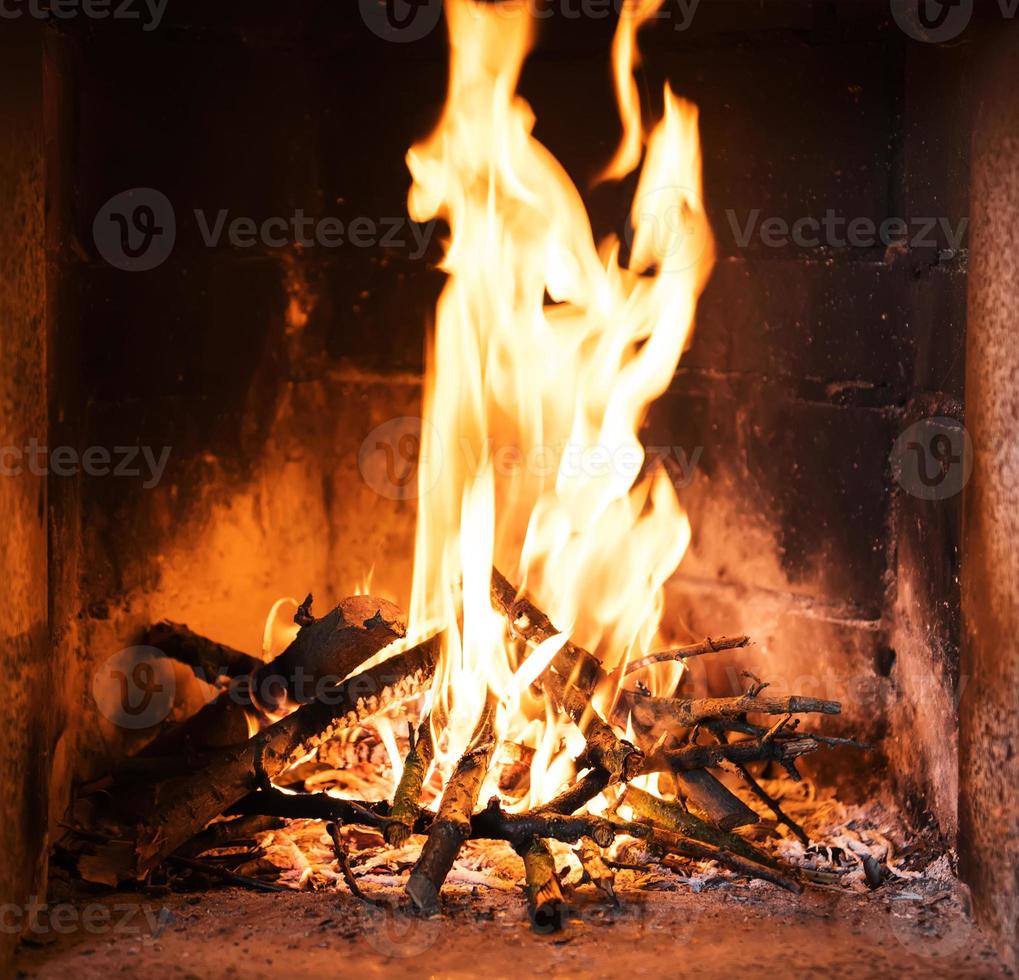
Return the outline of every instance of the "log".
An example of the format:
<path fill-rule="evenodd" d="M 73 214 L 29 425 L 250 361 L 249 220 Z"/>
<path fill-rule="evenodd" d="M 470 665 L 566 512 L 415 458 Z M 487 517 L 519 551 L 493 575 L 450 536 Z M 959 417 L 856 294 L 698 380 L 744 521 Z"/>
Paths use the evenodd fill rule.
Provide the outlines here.
<path fill-rule="evenodd" d="M 233 842 L 250 838 L 257 834 L 282 827 L 284 823 L 279 817 L 265 814 L 239 816 L 235 819 L 216 822 L 211 824 L 180 847 L 176 852 L 178 856 L 197 857 L 208 850 L 229 846 Z"/>
<path fill-rule="evenodd" d="M 310 595 L 299 612 L 303 625 L 290 645 L 271 662 L 262 666 L 253 678 L 253 698 L 266 710 L 277 710 L 285 704 L 303 704 L 316 700 L 315 688 L 340 682 L 354 670 L 385 647 L 406 636 L 405 616 L 397 606 L 385 599 L 364 595 L 345 598 L 325 616 L 310 620 Z"/>
<path fill-rule="evenodd" d="M 437 909 L 439 892 L 461 848 L 471 834 L 471 820 L 495 747 L 493 724 L 496 704 L 491 694 L 467 748 L 446 783 L 439 807 L 418 860 L 408 879 L 406 891 L 419 910 L 429 912 Z"/>
<path fill-rule="evenodd" d="M 233 677 L 251 674 L 262 665 L 262 661 L 258 658 L 197 634 L 185 625 L 164 620 L 149 627 L 142 636 L 141 643 L 158 649 L 165 655 L 192 668 L 197 676 L 213 685 L 220 676 Z"/>
<path fill-rule="evenodd" d="M 276 776 L 338 730 L 352 726 L 395 703 L 420 692 L 433 675 L 439 651 L 439 637 L 434 636 L 409 650 L 398 654 L 325 691 L 321 698 L 304 706 L 251 738 L 244 745 L 220 750 L 202 771 L 159 785 L 147 811 L 154 815 L 139 827 L 125 862 L 123 848 L 119 858 L 110 850 L 106 855 L 120 881 L 145 873 L 252 790 Z"/>
<path fill-rule="evenodd" d="M 368 596 L 356 596 L 344 599 L 326 615 L 316 620 L 310 620 L 310 596 L 299 613 L 303 625 L 292 643 L 270 663 L 259 663 L 254 673 L 235 676 L 229 687 L 194 715 L 147 746 L 142 756 L 192 756 L 213 748 L 243 744 L 250 735 L 249 717 L 256 718 L 261 711 L 276 712 L 285 704 L 302 704 L 314 699 L 315 690 L 338 682 L 385 647 L 406 635 L 403 617 L 398 607 L 386 600 Z"/>
<path fill-rule="evenodd" d="M 365 804 L 332 796 L 325 792 L 303 793 L 285 793 L 273 787 L 267 787 L 248 794 L 224 811 L 226 815 L 261 815 L 291 819 L 312 819 L 341 824 L 362 824 L 382 828 L 389 818 L 387 804 Z"/>
<path fill-rule="evenodd" d="M 743 826 L 759 823 L 759 815 L 731 792 L 715 776 L 703 769 L 693 769 L 688 771 L 674 771 L 677 782 L 688 803 L 702 819 L 724 831 L 730 831 Z"/>

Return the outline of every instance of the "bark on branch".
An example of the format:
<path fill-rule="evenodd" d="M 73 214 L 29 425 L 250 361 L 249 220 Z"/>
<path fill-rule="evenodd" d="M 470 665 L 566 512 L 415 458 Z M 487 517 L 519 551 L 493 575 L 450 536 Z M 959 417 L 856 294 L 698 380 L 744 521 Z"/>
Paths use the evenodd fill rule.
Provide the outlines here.
<path fill-rule="evenodd" d="M 490 697 L 465 752 L 447 781 L 437 812 L 418 860 L 408 880 L 405 890 L 421 911 L 431 911 L 437 907 L 439 892 L 461 848 L 471 833 L 471 818 L 495 748 L 495 736 L 493 728 L 496 701 Z"/>

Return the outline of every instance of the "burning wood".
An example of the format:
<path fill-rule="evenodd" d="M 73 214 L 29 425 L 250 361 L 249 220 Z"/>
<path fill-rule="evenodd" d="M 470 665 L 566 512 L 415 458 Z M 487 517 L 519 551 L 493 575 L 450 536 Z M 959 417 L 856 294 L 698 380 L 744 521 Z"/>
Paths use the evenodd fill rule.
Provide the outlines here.
<path fill-rule="evenodd" d="M 523 859 L 529 906 L 536 927 L 559 928 L 567 905 L 548 840 L 581 845 L 586 867 L 595 869 L 599 888 L 612 896 L 610 876 L 596 849 L 611 846 L 617 838 L 638 836 L 671 867 L 679 857 L 716 861 L 738 873 L 758 877 L 793 891 L 800 887 L 795 869 L 785 868 L 730 830 L 741 823 L 698 806 L 696 792 L 685 803 L 671 803 L 631 784 L 617 797 L 611 808 L 630 807 L 638 824 L 578 812 L 617 783 L 627 784 L 639 774 L 596 764 L 548 803 L 520 813 L 505 812 L 496 796 L 478 811 L 477 802 L 494 750 L 495 698 L 491 698 L 466 752 L 447 779 L 436 813 L 419 808 L 421 790 L 434 760 L 434 744 L 428 717 L 417 728 L 392 805 L 363 805 L 320 793 L 280 793 L 270 782 L 339 728 L 354 726 L 425 687 L 434 670 L 439 650 L 437 636 L 364 670 L 251 737 L 243 746 L 220 750 L 189 776 L 170 778 L 150 791 L 148 817 L 131 832 L 122 824 L 108 842 L 90 844 L 78 862 L 84 876 L 109 882 L 147 873 L 164 861 L 194 868 L 198 855 L 243 834 L 265 829 L 265 818 L 316 819 L 337 826 L 362 824 L 379 828 L 391 845 L 401 847 L 414 832 L 427 835 L 406 890 L 419 909 L 435 910 L 442 885 L 466 839 L 506 840 Z M 786 716 L 777 724 L 742 742 L 657 749 L 642 763 L 644 770 L 690 777 L 711 777 L 707 770 L 727 760 L 741 763 L 775 761 L 791 767 L 795 759 L 823 747 L 819 739 L 794 731 Z M 740 701 L 748 712 L 764 713 L 780 704 L 829 713 L 838 705 L 808 698 L 700 700 L 695 723 L 733 718 L 732 701 Z M 575 647 L 566 653 L 569 663 L 588 667 L 588 681 L 597 680 L 587 652 Z M 540 642 L 547 618 L 530 603 L 530 636 Z M 128 792 L 120 800 L 122 815 L 138 812 L 137 797 Z M 581 693 L 581 686 L 560 680 L 553 691 Z M 217 877 L 244 884 L 244 878 L 219 867 Z M 344 880 L 353 880 L 344 851 L 340 860 Z M 228 813 L 237 818 L 227 823 L 209 822 Z M 709 715 L 706 705 L 717 705 L 717 715 Z M 514 626 L 520 631 L 519 603 Z M 758 816 L 740 802 L 755 822 Z M 506 581 L 494 572 L 493 582 Z"/>

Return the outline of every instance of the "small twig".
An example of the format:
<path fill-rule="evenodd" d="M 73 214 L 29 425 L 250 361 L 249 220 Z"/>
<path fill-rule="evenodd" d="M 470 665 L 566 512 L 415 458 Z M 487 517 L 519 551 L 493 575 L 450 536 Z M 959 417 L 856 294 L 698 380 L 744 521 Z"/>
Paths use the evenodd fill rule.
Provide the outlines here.
<path fill-rule="evenodd" d="M 624 671 L 624 676 L 661 662 L 684 660 L 724 650 L 746 647 L 750 642 L 750 637 L 745 635 L 731 637 L 707 638 L 700 642 L 674 648 L 654 651 L 628 664 Z"/>
<path fill-rule="evenodd" d="M 343 844 L 336 823 L 329 822 L 326 829 L 332 841 L 340 873 L 349 890 L 354 897 L 372 906 L 382 908 L 389 908 L 388 904 L 381 900 L 370 897 L 362 890 L 354 875 L 349 862 L 349 856 Z"/>
<path fill-rule="evenodd" d="M 258 879 L 238 874 L 227 869 L 207 862 L 174 854 L 166 860 L 213 876 L 229 883 L 259 891 L 268 892 L 282 892 L 290 890 L 284 886 L 262 881 Z"/>
<path fill-rule="evenodd" d="M 385 827 L 385 839 L 392 846 L 399 847 L 404 845 L 413 831 L 415 822 L 420 812 L 419 801 L 423 784 L 434 757 L 434 747 L 430 718 L 426 715 L 418 728 L 416 738 L 413 727 L 410 728 L 410 747 L 406 757 L 402 775 L 395 792 L 390 822 Z"/>

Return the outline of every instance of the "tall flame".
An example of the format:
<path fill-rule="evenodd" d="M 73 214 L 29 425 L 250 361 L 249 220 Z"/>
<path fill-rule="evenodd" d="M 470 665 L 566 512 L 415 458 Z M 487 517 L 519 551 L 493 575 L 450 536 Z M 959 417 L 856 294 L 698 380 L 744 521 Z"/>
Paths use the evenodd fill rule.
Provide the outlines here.
<path fill-rule="evenodd" d="M 506 6 L 466 0 L 446 0 L 451 62 L 447 100 L 435 132 L 408 152 L 410 213 L 417 221 L 445 218 L 451 231 L 443 266 L 448 278 L 439 302 L 428 356 L 411 620 L 412 631 L 438 621 L 456 626 L 449 629 L 430 705 L 442 763 L 462 752 L 490 693 L 498 700 L 497 734 L 536 747 L 529 806 L 547 798 L 570 773 L 560 742 L 576 750 L 576 736 L 528 686 L 557 650 L 555 641 L 532 653 L 517 677 L 504 618 L 492 609 L 488 587 L 493 563 L 524 586 L 564 633 L 614 667 L 652 643 L 661 621 L 663 584 L 681 561 L 691 532 L 666 470 L 647 467 L 638 432 L 650 402 L 667 389 L 691 333 L 696 302 L 712 266 L 712 239 L 700 200 L 701 180 L 696 108 L 664 90 L 664 116 L 650 134 L 634 205 L 628 262 L 615 236 L 597 246 L 581 196 L 558 161 L 532 135 L 534 112 L 515 92 L 521 67 L 533 41 L 533 24 L 523 5 Z M 638 102 L 620 97 L 626 132 L 641 131 Z M 623 19 L 618 30 L 630 35 L 631 59 L 635 21 Z"/>

